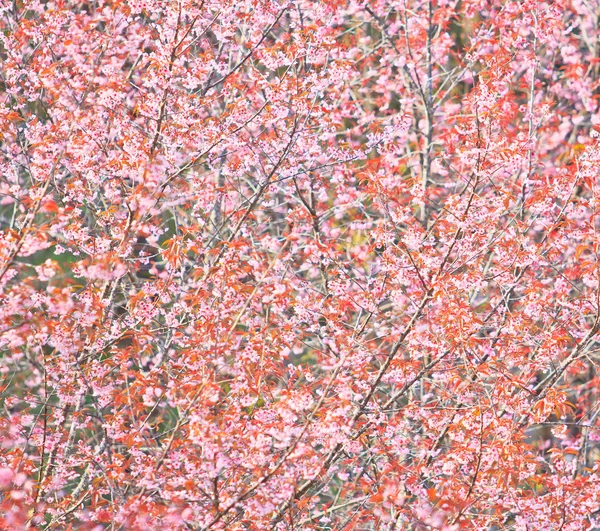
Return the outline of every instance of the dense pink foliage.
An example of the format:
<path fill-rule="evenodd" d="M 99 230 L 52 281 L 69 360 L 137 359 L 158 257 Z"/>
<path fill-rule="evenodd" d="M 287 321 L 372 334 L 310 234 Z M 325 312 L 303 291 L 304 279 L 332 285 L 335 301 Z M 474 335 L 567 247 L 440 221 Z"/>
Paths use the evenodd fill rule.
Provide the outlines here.
<path fill-rule="evenodd" d="M 456 530 L 577 531 L 600 528 L 600 380 L 595 371 L 600 357 L 600 266 L 598 245 L 600 185 L 600 2 L 596 0 L 85 0 L 0 0 L 0 529 L 225 530 Z"/>

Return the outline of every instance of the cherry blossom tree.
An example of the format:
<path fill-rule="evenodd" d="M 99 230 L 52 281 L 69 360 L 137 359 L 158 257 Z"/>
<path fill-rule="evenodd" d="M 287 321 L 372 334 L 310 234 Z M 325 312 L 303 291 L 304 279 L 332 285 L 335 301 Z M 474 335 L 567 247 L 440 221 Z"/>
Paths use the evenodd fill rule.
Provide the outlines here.
<path fill-rule="evenodd" d="M 600 357 L 600 211 L 600 1 L 583 0 L 0 0 L 0 525 L 1 529 L 222 530 L 600 530 L 600 380 L 595 371 Z"/>

